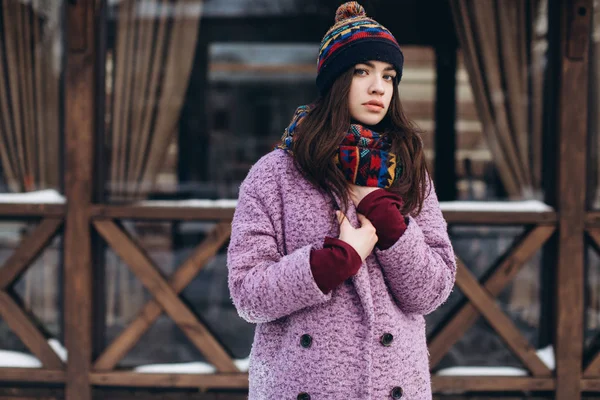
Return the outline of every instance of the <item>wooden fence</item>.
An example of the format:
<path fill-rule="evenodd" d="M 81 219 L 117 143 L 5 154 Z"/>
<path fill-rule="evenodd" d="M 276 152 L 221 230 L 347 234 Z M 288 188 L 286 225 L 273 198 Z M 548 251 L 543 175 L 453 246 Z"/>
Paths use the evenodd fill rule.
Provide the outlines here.
<path fill-rule="evenodd" d="M 164 394 L 159 398 L 198 398 L 209 399 L 242 398 L 248 383 L 246 374 L 238 369 L 229 355 L 178 295 L 228 239 L 233 208 L 122 206 L 94 203 L 94 149 L 97 118 L 97 67 L 102 57 L 95 50 L 100 33 L 95 29 L 98 7 L 93 0 L 68 1 L 67 10 L 67 48 L 65 83 L 65 204 L 0 204 L 0 218 L 15 220 L 40 220 L 38 227 L 25 238 L 0 270 L 0 316 L 44 366 L 38 369 L 0 368 L 0 398 L 35 398 L 81 400 L 96 398 L 132 398 L 131 388 L 191 389 L 200 393 Z M 457 285 L 468 301 L 453 312 L 452 316 L 430 341 L 432 368 L 479 317 L 484 318 L 526 368 L 530 375 L 521 377 L 459 377 L 433 376 L 435 392 L 471 391 L 497 393 L 509 391 L 554 392 L 557 399 L 579 400 L 583 391 L 600 392 L 600 354 L 585 354 L 583 347 L 584 304 L 583 300 L 585 236 L 600 249 L 600 212 L 586 211 L 586 185 L 587 101 L 588 60 L 586 51 L 591 27 L 592 0 L 555 0 L 555 16 L 560 22 L 553 42 L 557 50 L 551 63 L 556 81 L 554 92 L 556 103 L 554 143 L 555 171 L 546 171 L 555 211 L 539 212 L 444 212 L 449 224 L 526 225 L 526 232 L 506 253 L 485 280 L 480 282 L 465 264 L 459 262 Z M 542 266 L 556 271 L 554 344 L 556 353 L 556 370 L 550 370 L 536 354 L 534 349 L 508 316 L 497 305 L 495 298 L 514 278 L 526 261 L 550 240 L 555 256 L 552 262 Z M 93 358 L 94 297 L 93 242 L 97 236 L 102 238 L 123 260 L 152 296 L 139 315 L 102 353 Z M 47 343 L 43 334 L 28 315 L 11 296 L 8 289 L 59 232 L 64 236 L 64 329 L 68 360 L 64 363 Z M 162 313 L 166 313 L 216 369 L 217 373 L 202 375 L 170 374 L 143 374 L 115 369 L 117 364 Z M 164 278 L 145 251 L 119 224 L 120 219 L 147 220 L 209 220 L 217 223 L 214 229 L 170 277 Z M 225 389 L 239 389 L 238 393 L 218 394 Z M 43 385 L 34 388 L 28 387 L 33 383 Z"/>

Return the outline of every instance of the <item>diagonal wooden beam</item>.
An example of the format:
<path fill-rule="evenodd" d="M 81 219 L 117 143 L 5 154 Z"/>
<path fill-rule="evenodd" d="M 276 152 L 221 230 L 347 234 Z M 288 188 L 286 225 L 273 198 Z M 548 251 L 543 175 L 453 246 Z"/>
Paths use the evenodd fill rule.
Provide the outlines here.
<path fill-rule="evenodd" d="M 0 269 L 0 290 L 5 289 L 17 279 L 38 256 L 52 239 L 63 222 L 62 218 L 46 218 L 36 227 L 34 231 L 21 241 L 17 248 Z"/>
<path fill-rule="evenodd" d="M 596 251 L 600 253 L 600 228 L 588 228 L 586 231 L 588 235 L 592 240 L 592 244 Z"/>
<path fill-rule="evenodd" d="M 583 374 L 584 378 L 596 377 L 600 375 L 600 352 L 595 355 L 591 362 L 586 367 Z M 587 232 L 590 238 L 592 239 L 594 247 L 596 247 L 596 249 L 600 249 L 600 230 L 597 228 L 588 228 Z"/>
<path fill-rule="evenodd" d="M 179 298 L 177 294 L 164 279 L 145 252 L 136 245 L 127 234 L 120 229 L 113 221 L 107 220 L 101 221 L 94 221 L 95 228 L 113 249 L 124 261 L 170 317 L 183 332 L 202 353 L 216 368 L 220 372 L 240 372 L 231 358 L 216 339 Z"/>
<path fill-rule="evenodd" d="M 96 360 L 93 370 L 100 371 L 112 370 L 117 364 L 133 347 L 154 322 L 162 313 L 163 309 L 159 303 L 152 299 L 143 306 L 139 314 Z M 180 293 L 197 275 L 206 264 L 218 251 L 230 236 L 231 230 L 231 222 L 218 224 L 195 250 L 191 256 L 180 266 L 169 281 L 170 286 L 176 293 Z"/>
<path fill-rule="evenodd" d="M 476 278 L 465 266 L 460 259 L 457 259 L 457 271 L 456 284 L 464 294 L 478 310 L 509 347 L 512 351 L 523 363 L 535 377 L 551 376 L 552 372 L 540 359 L 537 355 L 534 349 L 508 316 L 507 317 L 497 304 L 494 297 L 488 292 L 480 286 Z"/>
<path fill-rule="evenodd" d="M 58 370 L 63 369 L 63 364 L 59 357 L 51 348 L 46 339 L 31 320 L 5 291 L 0 290 L 0 315 L 5 321 L 9 327 L 19 338 L 28 349 L 40 360 L 45 368 Z"/>
<path fill-rule="evenodd" d="M 502 258 L 493 270 L 493 274 L 483 284 L 484 288 L 494 297 L 498 296 L 507 284 L 511 282 L 525 264 L 547 241 L 555 231 L 555 226 L 537 226 L 521 238 Z M 434 368 L 451 348 L 479 318 L 479 313 L 473 305 L 468 302 L 459 307 L 455 314 L 431 340 L 429 344 L 430 358 L 430 368 Z"/>

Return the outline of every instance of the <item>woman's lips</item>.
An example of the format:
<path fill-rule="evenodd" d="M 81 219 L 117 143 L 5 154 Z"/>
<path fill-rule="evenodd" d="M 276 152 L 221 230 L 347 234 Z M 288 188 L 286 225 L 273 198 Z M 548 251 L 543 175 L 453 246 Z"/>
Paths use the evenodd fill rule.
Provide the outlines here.
<path fill-rule="evenodd" d="M 379 112 L 383 110 L 383 105 L 379 103 L 373 102 L 370 102 L 362 104 L 368 109 L 368 110 L 376 112 Z"/>

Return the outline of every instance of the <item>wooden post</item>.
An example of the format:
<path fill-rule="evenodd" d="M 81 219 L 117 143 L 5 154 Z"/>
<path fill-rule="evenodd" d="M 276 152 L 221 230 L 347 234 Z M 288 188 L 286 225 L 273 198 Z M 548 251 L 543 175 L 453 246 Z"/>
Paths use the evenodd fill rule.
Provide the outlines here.
<path fill-rule="evenodd" d="M 556 399 L 579 400 L 581 396 L 584 306 L 583 295 L 584 267 L 584 242 L 586 185 L 587 177 L 586 173 L 588 89 L 588 51 L 593 5 L 591 0 L 558 0 L 560 18 L 558 47 L 559 83 L 558 95 L 557 170 L 557 203 L 559 214 L 559 222 L 556 301 L 557 307 L 556 334 Z"/>
<path fill-rule="evenodd" d="M 66 400 L 91 400 L 91 389 L 89 380 L 92 348 L 92 304 L 91 249 L 89 211 L 93 189 L 92 169 L 95 117 L 95 59 L 94 0 L 78 0 L 67 3 L 67 15 L 66 32 L 67 50 L 65 76 L 65 192 L 68 205 L 67 209 L 64 242 L 64 325 L 66 347 L 68 352 L 66 387 Z"/>

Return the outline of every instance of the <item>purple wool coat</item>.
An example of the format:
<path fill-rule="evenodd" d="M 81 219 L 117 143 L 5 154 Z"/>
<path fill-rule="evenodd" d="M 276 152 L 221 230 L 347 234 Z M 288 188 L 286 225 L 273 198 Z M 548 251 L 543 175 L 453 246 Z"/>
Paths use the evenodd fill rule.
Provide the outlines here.
<path fill-rule="evenodd" d="M 233 219 L 231 240 L 228 250 L 228 282 L 232 300 L 240 316 L 248 322 L 256 324 L 255 335 L 250 355 L 249 380 L 249 400 L 326 400 L 391 399 L 428 400 L 432 399 L 424 315 L 433 311 L 447 299 L 454 285 L 456 267 L 454 254 L 433 186 L 419 216 L 410 216 L 407 230 L 393 246 L 383 251 L 376 249 L 365 261 L 356 275 L 326 295 L 320 291 L 312 275 L 309 260 L 311 249 L 321 249 L 326 236 L 339 237 L 339 227 L 333 219 L 335 205 L 304 178 L 295 166 L 292 157 L 282 150 L 274 150 L 259 160 L 251 169 L 241 186 L 238 205 Z M 353 226 L 359 227 L 355 208 L 351 202 L 347 215 Z"/>

